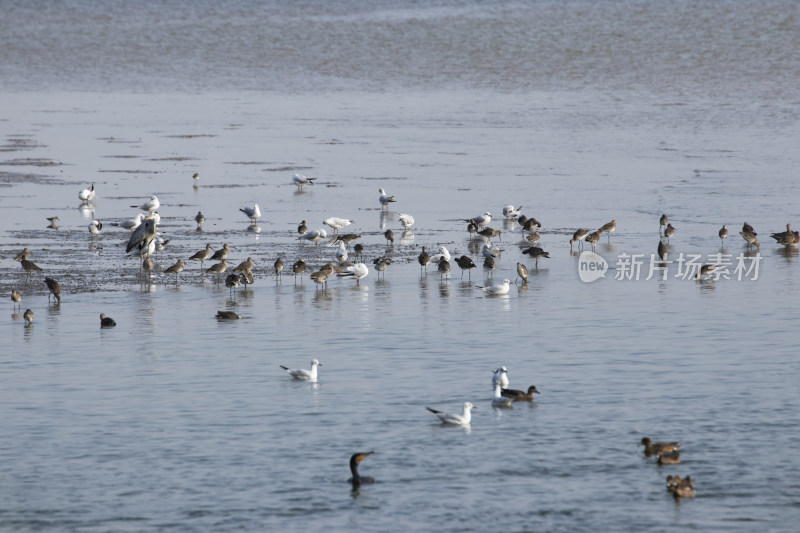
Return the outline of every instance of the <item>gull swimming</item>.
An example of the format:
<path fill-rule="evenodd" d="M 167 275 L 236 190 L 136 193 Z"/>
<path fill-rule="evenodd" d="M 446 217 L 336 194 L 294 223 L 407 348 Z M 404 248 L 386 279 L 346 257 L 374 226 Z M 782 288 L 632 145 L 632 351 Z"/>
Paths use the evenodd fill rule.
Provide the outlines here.
<path fill-rule="evenodd" d="M 461 414 L 456 414 L 448 413 L 427 407 L 425 408 L 434 414 L 445 424 L 464 426 L 469 425 L 471 421 L 471 410 L 476 408 L 471 402 L 465 402 L 463 406 L 463 410 Z"/>
<path fill-rule="evenodd" d="M 317 178 L 309 178 L 305 176 L 298 173 L 293 174 L 292 182 L 298 187 L 298 190 L 302 190 L 304 186 L 309 184 L 313 186 L 313 180 Z"/>
<path fill-rule="evenodd" d="M 507 368 L 504 366 L 502 366 L 493 371 L 492 384 L 494 386 L 499 385 L 503 388 L 507 388 L 509 384 L 509 381 L 507 373 Z"/>
<path fill-rule="evenodd" d="M 494 296 L 506 295 L 509 293 L 511 281 L 506 279 L 500 284 L 489 286 L 476 286 L 476 288 L 483 290 L 487 295 Z"/>
<path fill-rule="evenodd" d="M 151 213 L 157 210 L 160 206 L 160 202 L 156 195 L 152 195 L 150 199 L 139 206 L 138 209 Z M 130 206 L 132 207 L 136 207 L 138 206 Z"/>
<path fill-rule="evenodd" d="M 492 406 L 497 408 L 504 407 L 509 407 L 514 399 L 502 396 L 502 390 L 500 384 L 495 384 L 492 401 Z"/>
<path fill-rule="evenodd" d="M 254 204 L 252 208 L 248 206 L 238 209 L 242 212 L 248 217 L 253 224 L 256 224 L 257 219 L 261 217 L 261 212 L 258 204 Z"/>
<path fill-rule="evenodd" d="M 388 195 L 383 188 L 379 188 L 379 201 L 382 207 L 387 207 L 391 203 L 396 202 L 394 195 Z"/>
<path fill-rule="evenodd" d="M 333 217 L 329 217 L 323 221 L 323 224 L 327 225 L 333 229 L 336 234 L 338 230 L 351 224 L 354 222 L 353 220 L 341 218 Z"/>
<path fill-rule="evenodd" d="M 79 199 L 84 203 L 89 203 L 95 200 L 96 196 L 96 192 L 95 191 L 93 183 L 90 188 L 87 188 L 80 191 L 78 195 Z"/>
<path fill-rule="evenodd" d="M 286 371 L 294 380 L 316 382 L 318 377 L 317 370 L 317 366 L 324 366 L 316 359 L 311 360 L 311 366 L 310 370 L 302 369 L 291 369 L 281 364 L 280 367 Z"/>
<path fill-rule="evenodd" d="M 344 272 L 337 273 L 337 276 L 344 277 L 351 277 L 357 279 L 357 285 L 359 285 L 361 279 L 367 276 L 369 272 L 367 265 L 363 263 L 358 263 L 352 266 L 348 266 Z"/>
<path fill-rule="evenodd" d="M 400 214 L 398 219 L 407 231 L 414 223 L 414 219 L 411 215 L 405 214 Z"/>

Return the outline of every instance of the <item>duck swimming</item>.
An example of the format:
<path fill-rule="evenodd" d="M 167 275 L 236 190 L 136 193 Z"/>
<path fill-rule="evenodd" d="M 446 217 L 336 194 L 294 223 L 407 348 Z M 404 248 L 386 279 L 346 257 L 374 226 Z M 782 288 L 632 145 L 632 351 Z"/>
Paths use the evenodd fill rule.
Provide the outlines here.
<path fill-rule="evenodd" d="M 650 456 L 678 450 L 680 448 L 680 444 L 676 442 L 661 442 L 653 443 L 649 437 L 644 437 L 641 441 L 641 445 L 645 446 L 644 452 L 645 456 L 650 457 Z"/>

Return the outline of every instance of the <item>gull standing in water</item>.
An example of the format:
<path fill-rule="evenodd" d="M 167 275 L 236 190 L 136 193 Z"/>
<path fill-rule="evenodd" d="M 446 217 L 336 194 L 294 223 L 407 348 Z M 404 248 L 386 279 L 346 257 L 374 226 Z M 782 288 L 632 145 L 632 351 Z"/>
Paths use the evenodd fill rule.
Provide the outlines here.
<path fill-rule="evenodd" d="M 305 233 L 299 237 L 299 239 L 312 241 L 315 242 L 315 246 L 318 246 L 318 242 L 323 239 L 327 237 L 327 232 L 323 229 L 319 229 L 315 230 L 312 230 Z"/>
<path fill-rule="evenodd" d="M 252 208 L 248 206 L 238 209 L 242 212 L 249 218 L 252 224 L 256 224 L 257 219 L 261 217 L 261 212 L 258 204 L 254 204 Z"/>
<path fill-rule="evenodd" d="M 353 220 L 334 217 L 329 217 L 323 221 L 323 224 L 327 225 L 333 229 L 336 234 L 338 230 L 351 224 L 354 222 Z"/>
<path fill-rule="evenodd" d="M 160 202 L 156 195 L 152 195 L 150 199 L 144 203 L 139 206 L 138 205 L 138 209 L 152 213 L 157 210 L 160 206 Z M 137 208 L 134 204 L 132 207 Z"/>
<path fill-rule="evenodd" d="M 348 257 L 348 254 L 344 242 L 339 242 L 339 246 L 336 252 L 336 258 L 339 263 L 346 262 Z"/>
<path fill-rule="evenodd" d="M 507 371 L 508 373 L 506 366 L 502 366 L 493 371 L 492 382 L 492 386 L 500 385 L 503 389 L 508 388 L 509 382 Z"/>
<path fill-rule="evenodd" d="M 133 231 L 144 221 L 145 217 L 144 213 L 139 213 L 137 216 L 124 222 L 120 223 L 110 223 L 114 226 L 116 226 Z"/>
<path fill-rule="evenodd" d="M 505 218 L 509 219 L 513 219 L 518 218 L 521 212 L 522 206 L 521 204 L 517 209 L 512 205 L 508 205 L 503 207 L 502 211 Z"/>
<path fill-rule="evenodd" d="M 471 402 L 465 402 L 463 406 L 463 410 L 461 414 L 452 414 L 426 407 L 426 409 L 437 416 L 442 422 L 444 424 L 463 426 L 469 425 L 471 421 L 471 410 L 476 408 Z"/>
<path fill-rule="evenodd" d="M 283 365 L 279 366 L 286 371 L 294 380 L 303 381 L 316 382 L 318 377 L 317 370 L 317 366 L 324 366 L 316 359 L 311 360 L 311 366 L 310 370 L 302 369 L 291 369 Z"/>
<path fill-rule="evenodd" d="M 95 200 L 96 196 L 96 192 L 95 191 L 93 183 L 90 188 L 83 189 L 79 192 L 78 196 L 82 203 L 86 204 L 91 202 Z"/>
<path fill-rule="evenodd" d="M 447 261 L 451 260 L 451 256 L 448 250 L 443 245 L 439 249 L 440 253 L 433 256 L 430 259 L 432 264 L 437 264 L 443 259 Z"/>
<path fill-rule="evenodd" d="M 387 208 L 390 203 L 396 202 L 394 195 L 388 195 L 383 188 L 379 188 L 379 202 L 383 208 Z"/>
<path fill-rule="evenodd" d="M 405 214 L 400 214 L 398 219 L 404 227 L 406 231 L 407 230 L 415 223 L 414 219 L 411 215 Z"/>
<path fill-rule="evenodd" d="M 359 285 L 361 279 L 367 276 L 369 272 L 367 265 L 363 263 L 358 263 L 349 267 L 343 272 L 337 273 L 337 276 L 344 277 L 349 277 L 357 279 L 357 285 Z"/>
<path fill-rule="evenodd" d="M 486 211 L 483 215 L 479 216 L 470 219 L 466 219 L 463 221 L 474 223 L 478 228 L 482 228 L 490 223 L 492 218 L 490 212 Z"/>
<path fill-rule="evenodd" d="M 292 182 L 298 187 L 298 190 L 303 190 L 304 185 L 313 185 L 314 178 L 309 178 L 305 176 L 298 173 L 293 174 Z"/>
<path fill-rule="evenodd" d="M 88 226 L 89 231 L 91 235 L 95 236 L 99 234 L 102 228 L 102 223 L 96 220 L 92 220 L 92 221 Z"/>
<path fill-rule="evenodd" d="M 482 290 L 488 295 L 493 296 L 497 296 L 506 295 L 509 293 L 511 281 L 506 279 L 500 284 L 489 286 L 477 286 L 475 287 Z"/>

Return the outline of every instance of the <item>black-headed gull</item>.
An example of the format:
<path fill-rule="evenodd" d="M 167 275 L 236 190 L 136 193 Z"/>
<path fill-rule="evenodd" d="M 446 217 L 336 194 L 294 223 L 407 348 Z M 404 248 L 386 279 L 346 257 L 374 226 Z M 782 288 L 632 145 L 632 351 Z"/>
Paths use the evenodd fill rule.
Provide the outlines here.
<path fill-rule="evenodd" d="M 293 174 L 292 182 L 299 188 L 297 189 L 302 190 L 304 186 L 309 184 L 313 186 L 313 180 L 317 178 L 309 178 L 305 176 L 298 173 Z"/>
<path fill-rule="evenodd" d="M 78 195 L 79 199 L 84 203 L 89 203 L 96 199 L 96 194 L 93 183 L 90 188 L 87 188 L 80 191 Z"/>
<path fill-rule="evenodd" d="M 483 246 L 481 250 L 481 254 L 486 258 L 497 258 L 501 250 L 498 248 L 492 248 L 490 243 L 486 242 Z"/>
<path fill-rule="evenodd" d="M 494 386 L 499 385 L 503 388 L 507 388 L 509 383 L 507 372 L 508 372 L 506 366 L 502 366 L 493 371 L 492 384 Z"/>
<path fill-rule="evenodd" d="M 160 202 L 156 195 L 152 195 L 149 200 L 138 206 L 130 206 L 151 213 L 157 210 L 160 206 Z"/>
<path fill-rule="evenodd" d="M 447 261 L 451 260 L 451 256 L 449 252 L 446 247 L 442 246 L 439 249 L 440 253 L 430 257 L 432 264 L 437 264 L 443 259 Z"/>
<path fill-rule="evenodd" d="M 299 239 L 312 241 L 315 242 L 315 246 L 318 246 L 318 242 L 323 239 L 327 237 L 327 232 L 323 229 L 319 229 L 315 230 L 311 230 L 305 233 L 299 237 Z"/>
<path fill-rule="evenodd" d="M 344 277 L 349 277 L 357 279 L 357 285 L 359 284 L 361 279 L 367 276 L 369 272 L 367 265 L 363 263 L 359 263 L 347 267 L 345 271 L 337 274 L 337 276 Z"/>
<path fill-rule="evenodd" d="M 489 211 L 486 211 L 483 215 L 479 216 L 469 219 L 465 219 L 464 221 L 470 222 L 475 224 L 479 229 L 487 225 L 491 222 L 492 217 Z"/>
<path fill-rule="evenodd" d="M 114 226 L 116 226 L 133 231 L 141 224 L 145 217 L 144 213 L 140 213 L 132 219 L 119 223 L 110 223 Z"/>
<path fill-rule="evenodd" d="M 503 215 L 507 218 L 515 218 L 519 217 L 521 210 L 523 206 L 521 204 L 517 209 L 512 205 L 508 205 L 502 208 Z"/>
<path fill-rule="evenodd" d="M 98 235 L 100 232 L 102 228 L 102 223 L 96 220 L 92 220 L 88 227 L 89 231 L 92 235 Z"/>
<path fill-rule="evenodd" d="M 279 365 L 283 369 L 295 380 L 317 382 L 317 366 L 324 366 L 316 359 L 311 360 L 311 370 L 301 369 L 291 369 L 283 365 Z"/>
<path fill-rule="evenodd" d="M 501 283 L 496 285 L 488 286 L 476 286 L 476 288 L 483 290 L 487 295 L 494 296 L 508 295 L 510 288 L 511 281 L 506 279 Z"/>
<path fill-rule="evenodd" d="M 414 223 L 414 219 L 411 215 L 405 214 L 400 214 L 398 219 L 407 231 Z"/>
<path fill-rule="evenodd" d="M 427 407 L 425 408 L 434 414 L 445 424 L 465 426 L 470 424 L 471 420 L 471 410 L 476 408 L 471 402 L 465 402 L 463 406 L 463 410 L 461 414 L 456 414 L 448 413 Z"/>
<path fill-rule="evenodd" d="M 339 241 L 339 246 L 336 252 L 336 258 L 339 263 L 347 261 L 348 255 L 344 242 Z"/>
<path fill-rule="evenodd" d="M 394 195 L 388 195 L 383 188 L 379 188 L 379 201 L 382 207 L 382 208 L 387 206 L 391 203 L 396 201 Z"/>
<path fill-rule="evenodd" d="M 248 217 L 253 224 L 256 224 L 257 219 L 261 217 L 261 212 L 258 204 L 254 204 L 254 207 L 248 207 L 250 206 L 238 209 L 242 212 Z"/>
<path fill-rule="evenodd" d="M 341 218 L 333 217 L 329 217 L 323 221 L 323 224 L 327 225 L 333 229 L 336 234 L 338 230 L 351 224 L 354 222 L 353 220 Z"/>
<path fill-rule="evenodd" d="M 509 407 L 513 400 L 510 398 L 503 396 L 501 387 L 498 383 L 494 388 L 493 396 L 492 401 L 492 406 L 497 408 L 500 407 Z"/>

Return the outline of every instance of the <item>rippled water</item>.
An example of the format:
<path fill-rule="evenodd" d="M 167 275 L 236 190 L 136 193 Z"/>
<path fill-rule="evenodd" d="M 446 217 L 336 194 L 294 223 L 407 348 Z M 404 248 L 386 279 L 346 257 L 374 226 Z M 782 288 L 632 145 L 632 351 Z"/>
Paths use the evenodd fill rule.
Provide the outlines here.
<path fill-rule="evenodd" d="M 561 531 L 606 530 L 792 531 L 798 519 L 799 462 L 792 453 L 800 423 L 797 344 L 799 252 L 773 245 L 769 234 L 797 221 L 797 8 L 793 3 L 587 2 L 385 4 L 350 2 L 183 4 L 174 9 L 113 3 L 52 5 L 8 3 L 0 20 L 2 117 L 0 124 L 0 286 L 4 295 L 19 286 L 36 319 L 27 329 L 9 299 L 0 332 L 7 342 L 0 363 L 0 528 L 7 530 L 468 530 Z M 136 215 L 135 206 L 154 193 L 161 198 L 162 236 L 170 238 L 160 268 L 203 248 L 230 243 L 232 264 L 253 256 L 257 283 L 233 297 L 190 263 L 178 282 L 159 272 L 152 284 L 140 284 L 136 259 L 123 257 L 126 232 L 111 225 Z M 336 278 L 322 291 L 307 278 L 277 283 L 270 268 L 276 256 L 318 265 L 332 259 L 334 249 L 297 241 L 295 227 L 304 218 L 313 229 L 329 216 L 350 217 L 370 260 L 386 252 L 395 261 L 380 281 L 374 271 L 359 285 Z M 669 263 L 667 279 L 646 279 L 662 212 L 677 228 L 668 257 L 717 254 L 754 261 L 737 232 L 745 219 L 756 227 L 761 243 L 758 279 L 703 281 L 676 278 L 678 263 Z M 504 249 L 491 282 L 480 267 L 462 278 L 456 265 L 449 281 L 421 273 L 415 259 L 422 245 L 483 261 L 461 220 L 491 210 Z M 619 229 L 597 249 L 610 266 L 605 279 L 582 283 L 568 239 L 577 227 L 597 227 L 614 218 Z M 551 255 L 536 266 L 521 250 L 519 227 L 498 217 L 509 202 L 543 222 L 541 244 Z M 499 411 L 491 408 L 491 370 L 505 364 L 514 388 L 539 387 L 537 402 Z M 61 306 L 49 305 L 41 274 L 27 283 L 13 255 L 27 245 L 39 265 L 65 287 Z M 682 465 L 659 467 L 636 446 L 643 436 L 683 442 Z M 470 429 L 441 427 L 424 406 L 455 410 L 467 399 L 478 405 Z M 475 286 L 515 278 L 518 260 L 530 268 L 530 281 L 501 298 L 487 298 Z M 692 474 L 698 498 L 676 503 L 664 489 L 667 474 Z M 349 454 L 370 450 L 361 472 L 378 480 L 354 494 L 347 483 Z M 290 382 L 278 365 L 304 366 L 314 357 L 323 362 L 318 385 Z M 641 280 L 620 281 L 625 253 L 643 258 Z M 78 209 L 77 192 L 93 182 L 99 194 L 93 209 Z M 238 209 L 256 201 L 264 213 L 256 233 Z M 399 198 L 387 216 L 378 209 L 379 186 Z M 295 171 L 318 179 L 302 194 L 289 181 Z M 218 309 L 237 310 L 243 320 L 221 323 L 213 317 Z M 105 224 L 101 236 L 93 239 L 85 228 L 94 216 Z M 412 233 L 403 236 L 397 213 L 414 215 Z M 101 311 L 117 319 L 116 329 L 98 329 Z M 716 232 L 723 223 L 732 231 L 722 248 Z M 207 216 L 202 233 L 193 220 L 198 209 Z M 397 235 L 393 248 L 384 246 L 387 227 Z M 47 229 L 46 216 L 59 216 L 59 230 Z"/>

